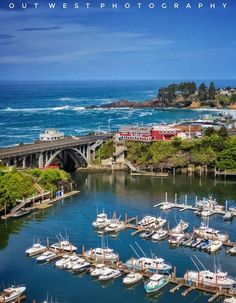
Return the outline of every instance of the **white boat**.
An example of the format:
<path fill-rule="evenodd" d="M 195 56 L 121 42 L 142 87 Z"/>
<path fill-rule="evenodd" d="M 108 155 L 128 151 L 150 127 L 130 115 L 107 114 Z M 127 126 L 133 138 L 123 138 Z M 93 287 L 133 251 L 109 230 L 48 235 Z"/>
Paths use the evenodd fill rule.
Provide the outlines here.
<path fill-rule="evenodd" d="M 154 233 L 154 230 L 149 230 L 151 231 L 147 230 L 143 232 L 140 234 L 141 239 L 142 238 L 147 239 L 151 238 Z"/>
<path fill-rule="evenodd" d="M 208 270 L 203 270 L 205 271 L 198 271 L 200 272 L 194 271 L 190 271 L 185 274 L 184 278 L 190 282 L 194 282 L 196 283 L 198 282 L 206 286 L 215 287 L 220 287 L 226 289 L 232 288 L 232 287 L 236 285 L 236 280 L 233 278 L 229 277 L 227 273 L 218 271 L 216 272 L 212 272 Z"/>
<path fill-rule="evenodd" d="M 49 250 L 46 251 L 42 254 L 36 258 L 37 262 L 40 263 L 49 262 L 50 260 L 55 258 L 56 257 L 56 253 Z"/>
<path fill-rule="evenodd" d="M 201 217 L 208 217 L 212 215 L 213 213 L 214 212 L 210 209 L 203 209 L 200 213 Z"/>
<path fill-rule="evenodd" d="M 75 256 L 71 256 L 69 261 L 64 264 L 63 267 L 63 268 L 67 270 L 71 270 L 72 268 L 76 263 L 79 258 L 78 256 L 74 255 Z"/>
<path fill-rule="evenodd" d="M 157 292 L 169 283 L 169 277 L 167 276 L 162 275 L 158 274 L 153 274 L 155 275 L 151 276 L 147 283 L 144 284 L 144 287 L 147 293 Z"/>
<path fill-rule="evenodd" d="M 124 225 L 125 226 L 123 221 L 117 220 L 116 220 L 112 222 L 106 227 L 104 228 L 105 232 L 110 233 L 116 233 L 124 229 Z"/>
<path fill-rule="evenodd" d="M 228 252 L 233 255 L 236 255 L 236 246 L 235 246 L 231 248 L 230 248 Z"/>
<path fill-rule="evenodd" d="M 111 224 L 111 219 L 108 219 L 108 218 L 107 214 L 103 213 L 99 213 L 101 214 L 98 214 L 96 219 L 92 224 L 93 227 L 97 229 L 102 229 L 106 227 Z"/>
<path fill-rule="evenodd" d="M 67 252 L 73 252 L 77 250 L 77 247 L 73 245 L 68 241 L 67 240 L 63 240 L 51 245 L 51 249 L 52 248 L 56 250 L 59 250 Z"/>
<path fill-rule="evenodd" d="M 159 217 L 155 219 L 157 220 L 156 221 L 154 227 L 157 229 L 161 228 L 166 224 L 167 220 L 160 217 Z"/>
<path fill-rule="evenodd" d="M 107 281 L 109 280 L 119 278 L 117 277 L 121 276 L 121 272 L 118 270 L 112 269 L 107 267 L 105 271 L 104 269 L 104 272 L 99 276 L 99 280 L 102 281 Z"/>
<path fill-rule="evenodd" d="M 130 272 L 127 276 L 123 278 L 123 283 L 126 285 L 132 285 L 142 280 L 143 278 L 143 276 L 139 273 L 134 272 Z"/>
<path fill-rule="evenodd" d="M 224 299 L 223 303 L 236 303 L 236 298 L 235 297 L 232 297 Z"/>
<path fill-rule="evenodd" d="M 186 236 L 182 233 L 171 233 L 169 236 L 168 243 L 172 246 L 178 246 L 182 243 L 181 242 L 185 237 Z"/>
<path fill-rule="evenodd" d="M 95 259 L 97 261 L 110 261 L 114 262 L 118 260 L 119 259 L 119 255 L 116 253 L 115 253 L 113 249 L 107 248 L 97 248 L 89 250 L 84 253 L 86 257 L 90 257 Z"/>
<path fill-rule="evenodd" d="M 233 217 L 234 216 L 232 212 L 228 211 L 227 211 L 223 217 L 225 221 L 231 220 Z"/>
<path fill-rule="evenodd" d="M 59 268 L 64 268 L 66 264 L 70 261 L 71 256 L 67 254 L 66 254 L 62 256 L 62 258 L 55 262 L 55 266 Z"/>
<path fill-rule="evenodd" d="M 166 230 L 161 229 L 157 231 L 152 235 L 152 238 L 154 241 L 158 241 L 162 240 L 168 236 L 168 231 Z"/>
<path fill-rule="evenodd" d="M 152 258 L 142 257 L 138 259 L 133 258 L 127 261 L 126 264 L 127 267 L 136 270 L 143 270 L 145 269 L 151 272 L 156 272 L 158 269 L 158 272 L 167 272 L 173 267 L 165 262 L 163 258 L 156 258 L 158 257 Z"/>
<path fill-rule="evenodd" d="M 203 208 L 213 209 L 217 204 L 218 206 L 218 204 L 215 199 L 211 198 L 213 197 L 211 196 L 208 198 L 204 198 L 201 200 L 196 201 L 195 207 L 200 208 L 200 207 Z"/>
<path fill-rule="evenodd" d="M 4 289 L 1 295 L 0 296 L 0 302 L 5 302 L 3 303 L 12 302 L 16 300 L 23 295 L 26 290 L 26 287 L 24 286 L 11 286 L 11 287 Z"/>
<path fill-rule="evenodd" d="M 35 256 L 42 253 L 47 249 L 46 246 L 42 245 L 38 242 L 38 243 L 33 244 L 33 246 L 27 249 L 25 252 L 28 256 Z"/>
<path fill-rule="evenodd" d="M 168 210 L 172 208 L 172 204 L 168 202 L 163 202 L 161 206 L 160 207 L 161 210 Z"/>
<path fill-rule="evenodd" d="M 91 268 L 90 273 L 91 276 L 93 277 L 97 277 L 101 275 L 102 275 L 102 274 L 106 268 L 106 266 L 104 265 L 105 264 L 99 263 L 94 266 L 96 267 Z"/>
<path fill-rule="evenodd" d="M 206 239 L 219 240 L 223 242 L 227 241 L 228 239 L 228 235 L 224 234 L 221 234 L 219 231 L 209 227 L 203 223 L 202 222 L 200 227 L 193 230 L 194 234 L 198 236 L 202 237 Z"/>
<path fill-rule="evenodd" d="M 156 217 L 152 216 L 145 216 L 143 219 L 138 222 L 138 226 L 142 228 L 148 228 L 154 226 L 156 222 Z"/>
<path fill-rule="evenodd" d="M 91 265 L 90 263 L 86 261 L 82 258 L 78 258 L 76 262 L 75 260 L 75 264 L 72 267 L 72 271 L 76 273 L 79 272 L 81 272 L 89 268 Z"/>
<path fill-rule="evenodd" d="M 215 252 L 217 251 L 222 247 L 223 243 L 221 241 L 215 240 L 214 242 L 213 240 L 207 249 L 207 251 L 211 252 Z"/>
<path fill-rule="evenodd" d="M 232 213 L 233 213 L 234 216 L 236 216 L 236 207 L 229 207 L 229 211 Z"/>
<path fill-rule="evenodd" d="M 180 221 L 176 227 L 172 229 L 172 232 L 175 233 L 182 233 L 189 227 L 189 223 L 182 220 L 180 220 Z"/>

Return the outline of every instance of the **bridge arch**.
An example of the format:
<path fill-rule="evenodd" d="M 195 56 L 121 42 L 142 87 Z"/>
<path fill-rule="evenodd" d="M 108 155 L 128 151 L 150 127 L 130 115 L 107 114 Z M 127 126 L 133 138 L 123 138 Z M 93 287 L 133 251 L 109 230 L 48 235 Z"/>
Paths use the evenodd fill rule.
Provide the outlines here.
<path fill-rule="evenodd" d="M 73 156 L 69 152 L 72 151 L 76 152 L 76 154 L 80 156 L 86 164 L 87 165 L 88 165 L 88 161 L 84 154 L 79 150 L 77 148 L 71 147 L 69 148 L 61 149 L 56 151 L 48 160 L 45 164 L 45 167 L 50 165 L 54 161 L 57 156 L 64 151 L 68 151 L 68 153 L 74 162 L 75 162 L 75 160 Z M 62 158 L 61 160 L 60 158 L 61 162 L 63 162 Z M 77 158 L 76 160 L 79 162 L 79 161 Z M 65 164 L 67 163 L 62 163 Z"/>

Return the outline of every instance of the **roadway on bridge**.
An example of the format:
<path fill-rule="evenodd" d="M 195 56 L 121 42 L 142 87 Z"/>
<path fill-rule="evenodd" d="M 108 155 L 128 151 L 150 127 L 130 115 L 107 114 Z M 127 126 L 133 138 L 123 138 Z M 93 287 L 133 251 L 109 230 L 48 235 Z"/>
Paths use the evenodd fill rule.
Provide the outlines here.
<path fill-rule="evenodd" d="M 112 138 L 113 134 L 103 134 L 101 135 L 97 135 L 78 137 L 69 137 L 62 140 L 58 140 L 49 142 L 44 142 L 40 141 L 35 143 L 15 146 L 13 147 L 4 148 L 0 149 L 0 159 L 6 159 L 10 157 L 18 157 L 27 155 L 39 152 L 43 152 L 58 149 L 69 147 L 68 148 L 78 145 L 86 144 L 95 142 L 98 140 L 106 140 L 110 138 Z"/>

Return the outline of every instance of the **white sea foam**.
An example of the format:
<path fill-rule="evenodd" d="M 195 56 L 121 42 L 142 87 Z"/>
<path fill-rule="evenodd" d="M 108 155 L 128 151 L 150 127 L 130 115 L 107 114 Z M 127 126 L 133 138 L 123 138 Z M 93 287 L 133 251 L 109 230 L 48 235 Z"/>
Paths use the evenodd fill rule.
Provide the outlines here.
<path fill-rule="evenodd" d="M 83 110 L 85 109 L 85 107 L 81 107 L 63 106 L 56 106 L 58 107 L 38 108 L 14 108 L 8 107 L 4 109 L 1 109 L 0 111 L 5 112 L 39 112 L 45 111 L 43 112 L 52 111 L 57 111 L 70 110 L 74 111 Z"/>

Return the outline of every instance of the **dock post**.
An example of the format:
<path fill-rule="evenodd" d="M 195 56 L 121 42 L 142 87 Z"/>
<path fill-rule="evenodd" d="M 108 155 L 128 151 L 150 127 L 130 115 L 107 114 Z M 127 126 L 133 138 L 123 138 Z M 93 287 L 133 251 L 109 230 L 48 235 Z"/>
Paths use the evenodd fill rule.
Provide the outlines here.
<path fill-rule="evenodd" d="M 125 214 L 125 223 L 129 222 L 128 221 L 128 217 L 126 212 Z"/>
<path fill-rule="evenodd" d="M 84 245 L 82 245 L 82 256 L 84 256 L 84 249 L 85 251 Z"/>
<path fill-rule="evenodd" d="M 49 238 L 47 236 L 47 248 L 49 248 Z"/>
<path fill-rule="evenodd" d="M 136 216 L 136 226 L 138 226 L 138 216 Z"/>
<path fill-rule="evenodd" d="M 165 192 L 165 202 L 167 202 L 168 196 L 167 197 L 167 192 Z"/>
<path fill-rule="evenodd" d="M 185 195 L 185 204 L 187 207 L 187 195 Z"/>
<path fill-rule="evenodd" d="M 174 278 L 176 278 L 176 266 L 174 266 L 173 277 Z"/>
<path fill-rule="evenodd" d="M 177 193 L 175 193 L 175 204 L 177 204 Z"/>

